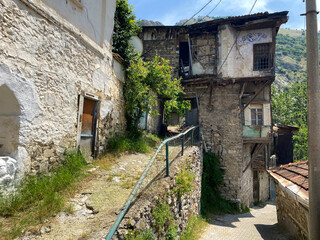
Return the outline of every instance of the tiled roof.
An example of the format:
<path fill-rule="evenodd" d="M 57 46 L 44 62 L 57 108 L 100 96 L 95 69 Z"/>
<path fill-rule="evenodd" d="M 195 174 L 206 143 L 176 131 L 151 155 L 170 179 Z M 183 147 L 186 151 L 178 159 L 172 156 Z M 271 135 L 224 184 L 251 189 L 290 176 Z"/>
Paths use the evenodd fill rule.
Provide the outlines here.
<path fill-rule="evenodd" d="M 301 198 L 306 202 L 309 198 L 308 193 L 309 188 L 308 175 L 308 161 L 301 161 L 303 162 L 292 163 L 285 165 L 281 165 L 280 167 L 268 171 L 269 173 L 281 186 L 290 191 Z"/>

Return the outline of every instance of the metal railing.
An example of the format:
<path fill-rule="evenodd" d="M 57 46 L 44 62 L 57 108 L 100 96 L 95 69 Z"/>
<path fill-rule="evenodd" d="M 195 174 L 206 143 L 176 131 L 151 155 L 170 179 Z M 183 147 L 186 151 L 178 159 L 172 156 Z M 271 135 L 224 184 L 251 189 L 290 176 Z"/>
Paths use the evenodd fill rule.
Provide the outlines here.
<path fill-rule="evenodd" d="M 117 229 L 128 209 L 144 180 L 147 175 L 157 156 L 163 147 L 166 146 L 166 176 L 169 176 L 169 169 L 170 163 L 169 159 L 171 155 L 169 151 L 169 143 L 173 143 L 172 148 L 174 145 L 176 149 L 181 144 L 181 151 L 178 152 L 184 155 L 184 150 L 187 146 L 187 143 L 189 143 L 191 147 L 196 141 L 200 139 L 200 125 L 194 126 L 189 128 L 183 132 L 179 134 L 169 138 L 163 141 L 159 146 L 149 162 L 141 176 L 135 185 L 131 193 L 119 214 L 116 220 L 110 230 L 105 240 L 111 240 L 112 237 Z M 180 138 L 182 143 L 177 144 L 176 140 Z"/>

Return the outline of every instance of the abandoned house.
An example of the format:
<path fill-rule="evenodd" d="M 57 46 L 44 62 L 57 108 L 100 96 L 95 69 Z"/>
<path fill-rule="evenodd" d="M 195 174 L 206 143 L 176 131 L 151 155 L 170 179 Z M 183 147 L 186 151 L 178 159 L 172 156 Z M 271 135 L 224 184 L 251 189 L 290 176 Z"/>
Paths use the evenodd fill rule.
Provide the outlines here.
<path fill-rule="evenodd" d="M 51 166 L 56 164 L 65 150 L 80 147 L 90 155 L 95 156 L 104 150 L 107 138 L 115 132 L 124 129 L 124 104 L 122 94 L 122 87 L 124 80 L 123 61 L 120 56 L 112 54 L 111 42 L 116 4 L 116 0 L 54 0 L 0 0 L 0 180 L 0 186 L 10 187 L 15 180 L 19 179 L 27 172 L 35 173 L 48 170 Z"/>
<path fill-rule="evenodd" d="M 290 163 L 268 171 L 272 178 L 275 184 L 275 195 L 277 210 L 277 217 L 279 225 L 283 228 L 291 235 L 292 239 L 309 239 L 308 227 L 309 213 L 309 196 L 308 173 L 308 161 L 301 161 L 303 162 Z"/>
<path fill-rule="evenodd" d="M 221 190 L 223 194 L 227 199 L 249 205 L 256 201 L 263 201 L 269 198 L 270 179 L 267 172 L 270 154 L 270 146 L 273 140 L 272 134 L 271 101 L 271 85 L 275 78 L 274 58 L 275 54 L 275 41 L 280 25 L 287 21 L 287 12 L 280 12 L 269 14 L 268 12 L 236 17 L 223 18 L 187 26 L 144 26 L 140 37 L 143 42 L 143 55 L 146 60 L 150 60 L 157 55 L 169 60 L 171 65 L 174 69 L 174 77 L 181 77 L 185 92 L 184 98 L 190 100 L 192 108 L 186 115 L 186 123 L 190 125 L 201 124 L 201 132 L 204 138 L 206 147 L 221 157 L 221 167 L 225 169 L 224 179 L 225 183 Z"/>

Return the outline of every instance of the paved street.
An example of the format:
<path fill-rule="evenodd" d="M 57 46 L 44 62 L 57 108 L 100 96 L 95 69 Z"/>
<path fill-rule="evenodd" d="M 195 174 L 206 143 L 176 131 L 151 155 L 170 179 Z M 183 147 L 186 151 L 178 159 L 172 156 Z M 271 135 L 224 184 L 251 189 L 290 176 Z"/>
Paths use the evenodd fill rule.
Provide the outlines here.
<path fill-rule="evenodd" d="M 215 216 L 211 223 L 204 232 L 200 240 L 258 240 L 262 239 L 267 240 L 289 240 L 290 238 L 285 235 L 277 223 L 276 211 L 276 207 L 274 203 L 269 202 L 266 206 L 262 207 L 253 207 L 249 213 L 235 215 L 231 215 Z"/>

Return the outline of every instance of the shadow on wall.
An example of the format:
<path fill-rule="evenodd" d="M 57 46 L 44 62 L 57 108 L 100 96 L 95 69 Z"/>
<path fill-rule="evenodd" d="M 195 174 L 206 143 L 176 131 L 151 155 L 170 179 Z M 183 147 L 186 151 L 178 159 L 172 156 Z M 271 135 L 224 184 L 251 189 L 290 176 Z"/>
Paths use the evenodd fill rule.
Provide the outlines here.
<path fill-rule="evenodd" d="M 14 94 L 5 84 L 0 87 L 0 156 L 9 156 L 14 158 L 16 156 L 18 148 L 18 144 L 20 124 L 19 118 L 20 114 L 20 107 L 18 102 Z"/>

